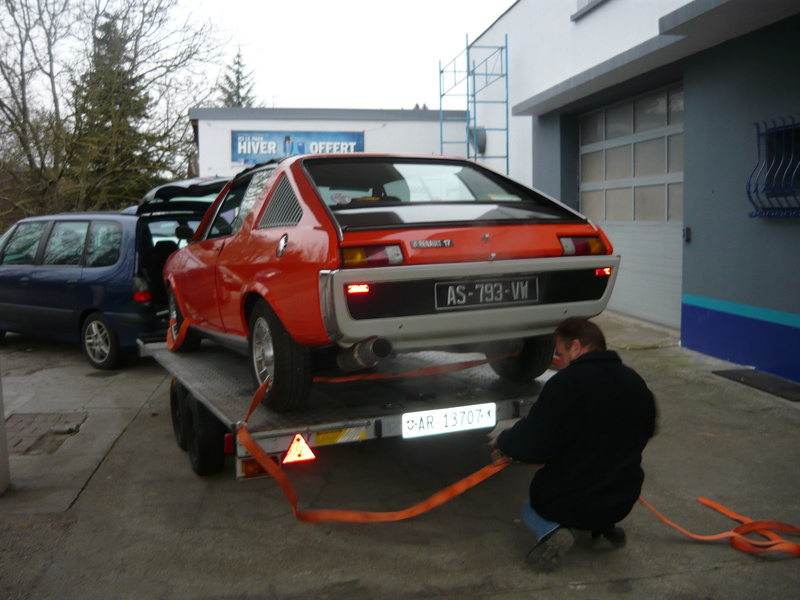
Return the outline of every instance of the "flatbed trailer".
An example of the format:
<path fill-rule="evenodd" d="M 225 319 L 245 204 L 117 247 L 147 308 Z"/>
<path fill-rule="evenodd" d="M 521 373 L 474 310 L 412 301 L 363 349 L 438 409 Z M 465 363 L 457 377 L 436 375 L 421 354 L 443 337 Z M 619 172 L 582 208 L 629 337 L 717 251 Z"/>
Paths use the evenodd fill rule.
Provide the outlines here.
<path fill-rule="evenodd" d="M 453 372 L 419 375 L 419 371 L 436 366 L 483 360 L 483 355 L 428 351 L 401 355 L 382 364 L 380 371 L 370 371 L 370 378 L 381 372 L 388 378 L 355 379 L 333 382 L 315 380 L 305 407 L 288 413 L 277 413 L 261 405 L 254 411 L 247 424 L 250 435 L 266 453 L 276 457 L 284 456 L 299 434 L 309 448 L 393 437 L 411 438 L 485 428 L 488 433 L 501 421 L 518 418 L 536 399 L 540 386 L 538 382 L 516 383 L 502 380 L 485 364 Z M 156 359 L 173 378 L 170 395 L 173 426 L 178 444 L 189 452 L 192 467 L 198 474 L 209 475 L 223 470 L 225 454 L 235 454 L 237 477 L 246 478 L 264 473 L 233 434 L 246 415 L 256 391 L 246 357 L 205 340 L 199 351 L 188 353 L 173 353 L 164 343 L 140 342 L 140 354 Z"/>

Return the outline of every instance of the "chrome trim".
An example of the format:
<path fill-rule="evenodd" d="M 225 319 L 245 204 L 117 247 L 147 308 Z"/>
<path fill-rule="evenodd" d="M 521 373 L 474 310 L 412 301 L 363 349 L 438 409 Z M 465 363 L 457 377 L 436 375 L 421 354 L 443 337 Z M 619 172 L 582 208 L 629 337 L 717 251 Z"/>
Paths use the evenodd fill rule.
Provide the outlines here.
<path fill-rule="evenodd" d="M 336 322 L 334 298 L 333 288 L 335 276 L 339 271 L 322 270 L 319 274 L 319 285 L 320 313 L 326 333 L 332 341 L 336 341 L 342 337 L 337 327 Z"/>

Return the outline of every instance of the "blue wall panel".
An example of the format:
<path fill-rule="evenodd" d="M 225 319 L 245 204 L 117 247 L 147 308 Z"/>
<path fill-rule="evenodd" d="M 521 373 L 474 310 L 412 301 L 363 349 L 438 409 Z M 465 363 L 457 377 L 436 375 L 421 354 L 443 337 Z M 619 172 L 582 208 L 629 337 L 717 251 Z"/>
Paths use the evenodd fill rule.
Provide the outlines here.
<path fill-rule="evenodd" d="M 685 347 L 739 364 L 751 366 L 762 371 L 800 382 L 800 315 L 772 311 L 760 315 L 758 309 L 727 303 L 691 296 L 684 296 L 682 311 L 681 343 Z"/>

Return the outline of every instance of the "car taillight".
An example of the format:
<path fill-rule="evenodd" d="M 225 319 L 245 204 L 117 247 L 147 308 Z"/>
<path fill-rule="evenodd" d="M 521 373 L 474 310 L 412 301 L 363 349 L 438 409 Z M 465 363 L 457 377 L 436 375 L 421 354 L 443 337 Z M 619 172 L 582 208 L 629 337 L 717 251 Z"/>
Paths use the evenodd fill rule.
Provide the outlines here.
<path fill-rule="evenodd" d="M 149 285 L 142 277 L 134 277 L 133 282 L 133 300 L 137 303 L 147 303 L 152 301 L 152 293 Z"/>
<path fill-rule="evenodd" d="M 610 267 L 605 267 L 603 268 L 597 268 L 595 271 L 595 276 L 604 277 L 610 277 L 612 273 L 612 268 Z"/>
<path fill-rule="evenodd" d="M 560 237 L 559 240 L 562 246 L 562 255 L 602 255 L 608 253 L 605 245 L 600 237 L 594 236 L 592 237 Z"/>
<path fill-rule="evenodd" d="M 386 246 L 373 246 L 342 248 L 342 268 L 372 267 L 398 265 L 403 263 L 403 256 L 402 251 L 399 245 L 390 245 Z"/>
<path fill-rule="evenodd" d="M 369 284 L 365 283 L 355 283 L 353 284 L 348 284 L 346 287 L 346 291 L 348 295 L 359 294 L 365 294 L 369 293 L 370 289 Z"/>

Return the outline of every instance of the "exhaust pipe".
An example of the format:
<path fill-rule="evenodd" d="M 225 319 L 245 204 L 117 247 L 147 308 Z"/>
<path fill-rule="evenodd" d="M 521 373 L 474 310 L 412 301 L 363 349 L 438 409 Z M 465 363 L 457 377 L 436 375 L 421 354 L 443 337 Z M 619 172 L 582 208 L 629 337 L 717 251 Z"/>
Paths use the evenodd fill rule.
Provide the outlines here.
<path fill-rule="evenodd" d="M 337 357 L 337 364 L 340 369 L 344 371 L 354 371 L 371 368 L 378 364 L 382 360 L 391 356 L 393 350 L 391 342 L 388 339 L 380 337 L 372 337 L 356 343 L 340 352 Z"/>

